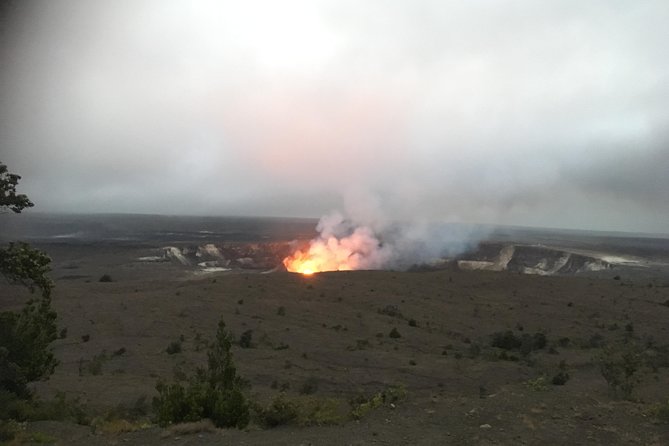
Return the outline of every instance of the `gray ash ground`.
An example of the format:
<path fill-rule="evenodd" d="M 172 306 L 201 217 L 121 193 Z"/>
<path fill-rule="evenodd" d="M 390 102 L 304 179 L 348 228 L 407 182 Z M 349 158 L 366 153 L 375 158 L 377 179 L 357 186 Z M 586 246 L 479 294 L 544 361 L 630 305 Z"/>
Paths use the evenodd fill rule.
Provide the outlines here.
<path fill-rule="evenodd" d="M 307 381 L 316 387 L 310 397 L 348 401 L 362 395 L 370 396 L 392 385 L 404 385 L 407 397 L 393 406 L 383 405 L 359 421 L 343 420 L 336 426 L 262 428 L 254 423 L 246 430 L 201 430 L 191 434 L 151 426 L 132 432 L 117 432 L 62 422 L 33 422 L 26 428 L 51 436 L 60 444 L 333 444 L 443 444 L 466 445 L 519 444 L 669 444 L 669 425 L 657 418 L 655 408 L 669 399 L 669 284 L 665 263 L 668 252 L 666 239 L 523 231 L 497 235 L 469 254 L 407 271 L 371 271 L 324 273 L 308 277 L 282 272 L 262 274 L 294 239 L 307 240 L 313 235 L 313 222 L 297 221 L 283 237 L 274 221 L 218 223 L 179 223 L 181 229 L 128 231 L 115 219 L 116 231 L 106 230 L 104 219 L 87 217 L 82 225 L 113 236 L 93 238 L 71 221 L 44 218 L 40 224 L 7 229 L 3 235 L 33 242 L 53 256 L 54 300 L 60 327 L 67 327 L 67 337 L 55 342 L 54 349 L 61 363 L 50 380 L 34 384 L 38 396 L 49 399 L 59 392 L 80 399 L 92 416 L 104 416 L 120 404 L 131 405 L 144 396 L 148 402 L 155 394 L 155 381 L 189 373 L 207 360 L 200 340 L 212 338 L 220 316 L 237 336 L 252 329 L 254 348 L 233 347 L 240 373 L 251 381 L 250 397 L 265 404 L 282 389 L 296 398 Z M 604 348 L 626 340 L 634 340 L 651 360 L 643 365 L 631 401 L 613 396 L 596 362 Z M 510 331 L 516 336 L 544 333 L 547 344 L 525 355 L 493 346 L 495 333 Z M 197 251 L 208 244 L 216 246 L 232 271 L 200 273 Z M 584 262 L 551 275 L 522 274 L 540 266 L 552 269 L 566 253 Z M 2 308 L 19 308 L 26 295 L 21 288 L 2 284 Z M 499 264 L 500 253 L 514 246 L 509 262 L 500 271 L 465 269 L 468 261 Z M 165 261 L 139 261 L 141 257 L 162 256 L 169 245 L 188 252 L 189 265 L 165 257 Z M 561 369 L 561 362 L 571 378 L 562 386 L 548 383 Z M 26 229 L 56 222 L 57 229 L 42 237 Z M 602 270 L 579 270 L 589 258 L 608 263 Z M 166 354 L 166 346 L 183 337 L 181 353 Z M 99 373 L 90 373 L 86 365 L 104 356 Z M 203 230 L 221 235 L 217 238 L 200 237 Z M 245 257 L 258 265 L 232 263 Z M 97 281 L 105 273 L 113 282 Z M 401 337 L 389 336 L 394 328 Z"/>

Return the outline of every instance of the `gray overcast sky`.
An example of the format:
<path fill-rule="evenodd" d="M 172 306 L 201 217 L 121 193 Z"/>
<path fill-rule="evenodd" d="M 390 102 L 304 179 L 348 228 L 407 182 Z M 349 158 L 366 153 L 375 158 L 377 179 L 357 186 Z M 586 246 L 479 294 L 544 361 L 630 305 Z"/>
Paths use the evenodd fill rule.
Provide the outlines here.
<path fill-rule="evenodd" d="M 15 2 L 2 19 L 0 91 L 0 160 L 24 177 L 20 186 L 42 211 L 167 213 L 171 214 L 316 216 L 368 195 L 388 217 L 669 233 L 669 1 L 534 1 L 387 1 L 230 1 L 48 0 Z"/>

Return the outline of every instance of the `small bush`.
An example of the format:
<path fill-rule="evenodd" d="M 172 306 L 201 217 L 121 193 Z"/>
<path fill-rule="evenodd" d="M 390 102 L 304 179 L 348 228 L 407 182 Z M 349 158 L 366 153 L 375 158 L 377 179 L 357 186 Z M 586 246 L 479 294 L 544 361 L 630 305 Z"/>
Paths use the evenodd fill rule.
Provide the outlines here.
<path fill-rule="evenodd" d="M 99 282 L 107 283 L 113 281 L 110 275 L 106 274 L 105 274 L 100 277 Z"/>
<path fill-rule="evenodd" d="M 401 318 L 403 318 L 402 313 L 401 313 L 396 305 L 386 305 L 386 306 L 377 310 L 378 313 L 392 317 Z"/>
<path fill-rule="evenodd" d="M 406 398 L 407 392 L 405 387 L 401 385 L 397 386 L 390 386 L 382 391 L 377 393 L 370 397 L 359 396 L 353 399 L 349 402 L 352 408 L 350 415 L 354 420 L 359 420 L 363 418 L 373 410 L 385 404 L 394 404 Z"/>
<path fill-rule="evenodd" d="M 346 419 L 348 414 L 345 408 L 346 404 L 343 400 L 328 398 L 302 397 L 289 398 L 283 393 L 275 397 L 272 401 L 266 408 L 256 404 L 254 408 L 258 422 L 262 425 L 270 428 L 282 425 L 291 424 L 296 424 L 300 426 L 314 426 L 337 425 L 343 423 Z"/>
<path fill-rule="evenodd" d="M 279 306 L 277 310 L 277 315 L 281 316 L 285 316 L 286 314 L 286 310 L 284 306 Z"/>
<path fill-rule="evenodd" d="M 377 408 L 382 405 L 383 401 L 381 393 L 378 393 L 368 399 L 364 400 L 358 404 L 354 405 L 354 406 L 351 412 L 351 415 L 354 420 L 359 420 L 363 418 L 369 414 L 373 410 Z"/>
<path fill-rule="evenodd" d="M 512 331 L 508 330 L 506 331 L 493 333 L 491 341 L 491 346 L 503 349 L 508 351 L 517 350 L 524 356 L 528 355 L 533 351 L 543 349 L 547 343 L 547 339 L 544 333 L 538 332 L 533 335 L 526 333 L 524 333 L 520 336 L 515 335 Z"/>
<path fill-rule="evenodd" d="M 239 346 L 242 348 L 251 348 L 253 347 L 252 340 L 253 331 L 254 330 L 250 329 L 246 331 L 240 336 L 239 342 Z"/>
<path fill-rule="evenodd" d="M 170 343 L 166 349 L 166 353 L 170 355 L 180 353 L 182 352 L 182 345 L 180 341 L 174 341 Z"/>
<path fill-rule="evenodd" d="M 417 327 L 418 325 L 417 326 L 417 321 L 414 319 L 409 319 L 408 324 L 411 327 Z"/>
<path fill-rule="evenodd" d="M 614 395 L 622 397 L 626 399 L 630 399 L 634 389 L 641 381 L 640 374 L 643 365 L 643 359 L 641 350 L 636 344 L 613 345 L 605 348 L 596 359 L 599 364 L 600 372 L 607 382 L 610 389 Z"/>
<path fill-rule="evenodd" d="M 560 386 L 566 384 L 566 383 L 570 378 L 569 374 L 565 371 L 560 371 L 552 378 L 551 382 L 553 385 L 557 385 Z"/>
<path fill-rule="evenodd" d="M 90 361 L 84 361 L 82 357 L 79 361 L 79 376 L 83 376 L 85 371 L 92 375 L 97 376 L 102 374 L 103 367 L 104 363 L 108 361 L 109 357 L 107 355 L 106 351 L 103 351 L 99 354 L 94 356 Z"/>
<path fill-rule="evenodd" d="M 499 348 L 506 350 L 512 350 L 520 348 L 522 342 L 520 338 L 514 335 L 512 331 L 508 330 L 504 332 L 499 332 L 493 333 L 491 342 L 491 346 Z"/>
<path fill-rule="evenodd" d="M 287 424 L 295 420 L 298 416 L 298 407 L 295 402 L 287 399 L 285 395 L 281 393 L 265 408 L 256 408 L 257 415 L 261 423 L 265 426 L 270 428 Z"/>
<path fill-rule="evenodd" d="M 153 403 L 157 418 L 157 422 L 162 426 L 178 423 L 198 421 L 205 418 L 210 418 L 216 427 L 236 427 L 241 429 L 248 425 L 250 415 L 249 406 L 243 391 L 248 386 L 248 382 L 237 375 L 230 350 L 232 345 L 232 337 L 225 328 L 225 323 L 220 319 L 215 340 L 210 347 L 208 353 L 208 365 L 206 369 L 198 368 L 195 375 L 191 377 L 186 386 L 179 383 L 169 384 L 159 382 L 156 386 L 159 396 L 154 398 Z"/>
<path fill-rule="evenodd" d="M 88 424 L 90 421 L 87 415 L 84 407 L 80 404 L 78 399 L 67 399 L 64 393 L 57 393 L 54 399 L 50 400 L 30 399 L 31 400 L 20 399 L 10 392 L 4 390 L 0 390 L 0 420 L 7 420 L 12 419 L 19 422 L 30 421 L 50 420 L 59 421 L 69 421 L 81 424 Z"/>
<path fill-rule="evenodd" d="M 346 418 L 345 401 L 329 398 L 317 398 L 309 397 L 302 399 L 298 409 L 298 424 L 305 426 L 313 426 L 336 425 L 343 423 Z"/>
<path fill-rule="evenodd" d="M 537 392 L 540 391 L 544 391 L 548 389 L 547 382 L 547 380 L 545 376 L 541 376 L 537 378 L 529 380 L 526 382 L 526 386 L 530 389 Z"/>
<path fill-rule="evenodd" d="M 397 329 L 398 328 L 392 328 L 392 330 L 390 331 L 388 336 L 391 338 L 396 339 L 401 338 L 401 335 Z"/>

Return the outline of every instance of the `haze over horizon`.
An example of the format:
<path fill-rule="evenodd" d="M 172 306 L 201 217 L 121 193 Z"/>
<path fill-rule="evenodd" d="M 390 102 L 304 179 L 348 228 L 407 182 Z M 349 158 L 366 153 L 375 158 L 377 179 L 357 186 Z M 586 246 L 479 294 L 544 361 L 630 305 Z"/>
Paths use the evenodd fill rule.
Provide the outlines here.
<path fill-rule="evenodd" d="M 669 5 L 666 1 L 472 1 L 247 1 L 27 1 L 9 3 L 2 9 L 0 54 L 4 63 L 0 76 L 0 161 L 22 176 L 19 189 L 36 203 L 35 211 L 48 212 L 317 217 L 336 209 L 400 219 L 656 233 L 669 234 Z"/>

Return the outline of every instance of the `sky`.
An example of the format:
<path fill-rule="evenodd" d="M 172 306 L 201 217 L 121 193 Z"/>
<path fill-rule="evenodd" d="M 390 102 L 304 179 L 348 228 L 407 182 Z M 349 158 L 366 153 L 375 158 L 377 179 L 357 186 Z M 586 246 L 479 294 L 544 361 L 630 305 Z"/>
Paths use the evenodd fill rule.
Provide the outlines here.
<path fill-rule="evenodd" d="M 458 222 L 660 233 L 669 231 L 669 1 L 413 0 L 259 1 L 179 0 L 21 1 L 4 6 L 0 23 L 0 160 L 23 177 L 19 188 L 35 202 L 38 211 L 319 217 L 334 210 L 381 213 L 387 219 Z"/>

